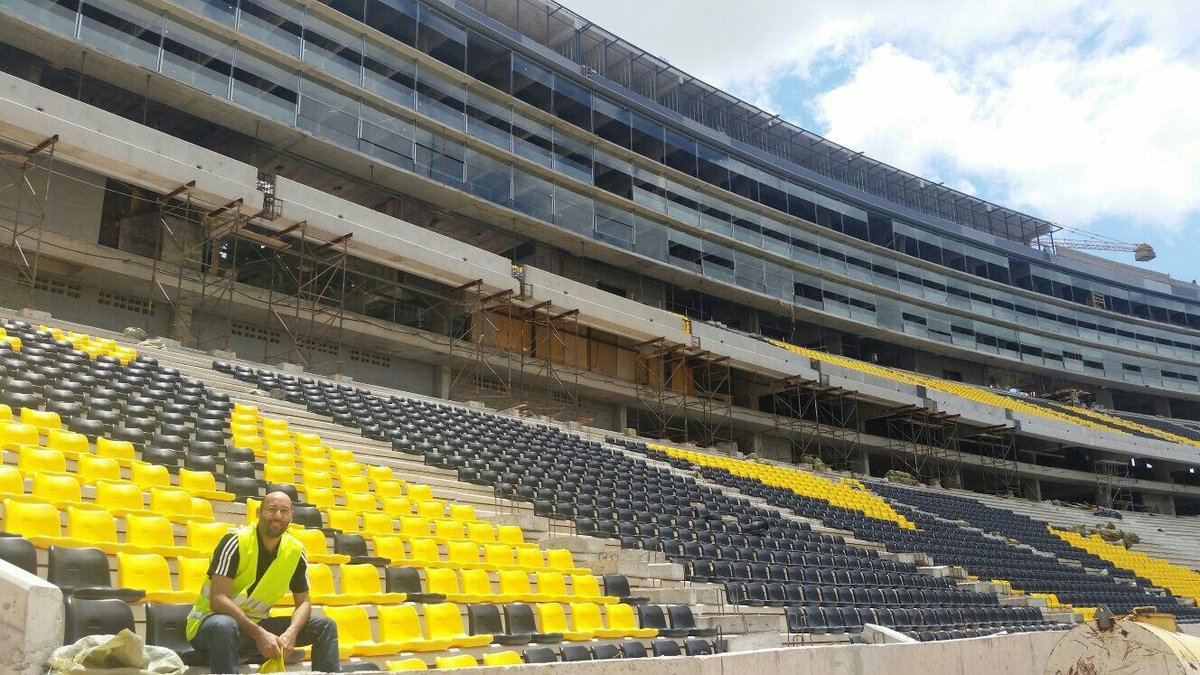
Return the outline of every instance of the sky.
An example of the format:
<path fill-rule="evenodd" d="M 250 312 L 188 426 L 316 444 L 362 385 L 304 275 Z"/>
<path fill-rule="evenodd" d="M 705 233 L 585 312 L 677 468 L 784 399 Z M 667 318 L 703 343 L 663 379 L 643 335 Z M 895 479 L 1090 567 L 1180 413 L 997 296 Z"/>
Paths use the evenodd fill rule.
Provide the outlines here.
<path fill-rule="evenodd" d="M 692 75 L 849 148 L 931 180 L 1068 227 L 1067 238 L 1108 237 L 1125 243 L 1152 243 L 1159 258 L 1142 266 L 1188 282 L 1200 277 L 1200 3 L 1193 0 L 908 0 L 843 0 L 836 2 L 805 0 L 559 0 L 585 18 Z M 1133 265 L 1132 253 L 1095 253 Z"/>

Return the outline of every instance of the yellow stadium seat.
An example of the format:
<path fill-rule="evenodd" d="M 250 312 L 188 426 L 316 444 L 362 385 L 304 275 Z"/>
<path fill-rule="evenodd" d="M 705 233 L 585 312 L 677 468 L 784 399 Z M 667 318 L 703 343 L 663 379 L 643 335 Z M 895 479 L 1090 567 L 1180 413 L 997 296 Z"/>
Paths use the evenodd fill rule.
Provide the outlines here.
<path fill-rule="evenodd" d="M 391 467 L 376 465 L 367 465 L 364 467 L 367 477 L 373 481 L 396 481 L 393 469 Z"/>
<path fill-rule="evenodd" d="M 482 665 L 487 666 L 496 666 L 519 665 L 524 663 L 519 653 L 512 650 L 497 652 L 490 652 L 482 655 Z"/>
<path fill-rule="evenodd" d="M 370 538 L 385 536 L 390 537 L 396 535 L 395 522 L 392 516 L 384 512 L 376 511 L 365 511 L 361 513 L 362 521 L 362 532 L 365 537 Z"/>
<path fill-rule="evenodd" d="M 61 418 L 57 413 L 53 412 L 41 411 L 34 408 L 27 407 L 22 409 L 19 418 L 21 423 L 36 427 L 43 434 L 49 433 L 49 431 L 62 428 Z"/>
<path fill-rule="evenodd" d="M 404 651 L 402 643 L 386 641 L 377 642 L 373 639 L 370 623 L 366 609 L 361 606 L 349 606 L 345 607 L 326 607 L 323 613 L 337 624 L 340 651 L 343 658 L 355 656 L 384 656 Z"/>
<path fill-rule="evenodd" d="M 447 639 L 430 640 L 424 636 L 419 616 L 415 607 L 410 604 L 378 606 L 378 625 L 381 640 L 397 646 L 397 651 L 414 652 L 429 652 L 442 651 L 451 647 L 451 641 Z"/>
<path fill-rule="evenodd" d="M 24 478 L 19 469 L 15 467 L 0 465 L 0 496 L 20 496 L 24 494 Z"/>
<path fill-rule="evenodd" d="M 430 527 L 430 520 L 421 516 L 402 516 L 398 518 L 399 526 L 399 533 L 403 536 L 414 538 L 427 538 L 431 536 Z"/>
<path fill-rule="evenodd" d="M 359 475 L 355 476 L 349 476 L 334 474 L 337 478 L 337 490 L 343 493 L 367 493 L 370 489 L 370 481 L 364 476 Z"/>
<path fill-rule="evenodd" d="M 452 519 L 468 523 L 476 520 L 476 513 L 473 506 L 464 504 L 449 504 L 449 514 Z"/>
<path fill-rule="evenodd" d="M 440 500 L 428 499 L 416 502 L 418 516 L 419 515 L 432 520 L 444 518 L 445 514 L 445 504 Z"/>
<path fill-rule="evenodd" d="M 39 500 L 54 504 L 58 508 L 63 509 L 71 505 L 80 507 L 99 508 L 91 504 L 84 504 L 81 487 L 77 479 L 71 475 L 40 472 L 33 475 L 31 495 Z"/>
<path fill-rule="evenodd" d="M 338 592 L 335 586 L 332 570 L 330 566 L 320 563 L 309 563 L 307 567 L 309 584 L 309 590 L 312 602 L 317 605 L 342 606 L 359 604 L 368 601 L 364 598 Z"/>
<path fill-rule="evenodd" d="M 121 480 L 120 464 L 114 459 L 106 457 L 100 457 L 92 455 L 82 455 L 77 459 L 76 476 L 79 481 L 85 485 L 93 484 L 103 480 L 110 480 L 117 481 Z"/>
<path fill-rule="evenodd" d="M 147 491 L 149 495 L 149 510 L 168 519 L 172 522 L 184 524 L 194 517 L 192 511 L 192 494 L 178 488 L 160 487 L 150 487 Z"/>
<path fill-rule="evenodd" d="M 396 517 L 411 515 L 412 511 L 410 500 L 406 497 L 397 497 L 381 496 L 381 511 Z"/>
<path fill-rule="evenodd" d="M 429 593 L 443 594 L 448 602 L 484 602 L 484 600 L 473 599 L 462 592 L 458 575 L 453 569 L 445 568 L 427 568 L 425 572 L 426 588 Z"/>
<path fill-rule="evenodd" d="M 538 594 L 546 597 L 553 602 L 577 602 L 583 599 L 570 595 L 567 590 L 566 579 L 561 573 L 550 571 L 540 571 L 535 574 L 536 586 Z"/>
<path fill-rule="evenodd" d="M 495 542 L 495 528 L 491 523 L 479 521 L 467 524 L 467 538 L 472 541 L 482 544 Z"/>
<path fill-rule="evenodd" d="M 195 557 L 181 556 L 177 558 L 178 582 L 180 590 L 187 590 L 197 595 L 208 577 L 209 558 L 204 557 Z"/>
<path fill-rule="evenodd" d="M 459 521 L 446 519 L 439 519 L 434 521 L 434 537 L 447 542 L 452 541 L 463 540 L 465 537 L 463 523 Z"/>
<path fill-rule="evenodd" d="M 437 541 L 429 538 L 417 537 L 408 540 L 409 556 L 410 563 L 414 566 L 436 567 L 448 565 L 441 557 Z"/>
<path fill-rule="evenodd" d="M 374 480 L 372 483 L 372 491 L 379 499 L 394 498 L 402 498 L 404 485 L 403 481 L 393 480 Z M 411 506 L 407 506 L 406 512 L 411 511 Z"/>
<path fill-rule="evenodd" d="M 433 499 L 432 488 L 426 484 L 419 484 L 409 483 L 406 487 L 406 495 L 411 501 L 416 502 Z"/>
<path fill-rule="evenodd" d="M 102 507 L 116 515 L 125 515 L 131 513 L 150 515 L 145 506 L 145 496 L 140 486 L 129 481 L 121 481 L 103 480 L 96 483 L 94 501 L 96 505 Z"/>
<path fill-rule="evenodd" d="M 176 590 L 171 586 L 171 575 L 168 563 L 163 556 L 154 554 L 140 554 L 117 552 L 118 587 L 142 589 L 146 591 L 144 602 L 169 603 L 190 603 L 196 599 L 196 591 Z"/>
<path fill-rule="evenodd" d="M 590 569 L 577 567 L 570 550 L 566 549 L 547 549 L 546 554 L 547 558 L 547 562 L 546 566 L 550 569 L 566 573 L 573 573 L 586 574 L 590 573 Z"/>
<path fill-rule="evenodd" d="M 223 491 L 217 489 L 214 473 L 206 471 L 197 471 L 181 468 L 178 475 L 178 487 L 194 496 L 212 501 L 231 502 L 236 496 L 231 493 Z"/>
<path fill-rule="evenodd" d="M 329 553 L 325 534 L 321 530 L 299 528 L 290 530 L 291 534 L 301 541 L 305 549 L 307 560 L 311 562 L 329 564 L 341 564 L 349 562 L 350 556 L 346 555 Z"/>
<path fill-rule="evenodd" d="M 207 499 L 191 496 L 192 512 L 192 520 L 199 520 L 207 522 L 214 520 L 214 515 L 212 502 Z"/>
<path fill-rule="evenodd" d="M 211 554 L 211 551 L 201 551 L 175 544 L 174 530 L 170 521 L 163 516 L 130 514 L 125 516 L 126 531 L 125 531 L 126 543 L 136 546 L 150 552 L 155 552 L 161 555 L 183 556 L 205 556 Z"/>
<path fill-rule="evenodd" d="M 463 569 L 460 573 L 464 595 L 473 603 L 490 602 L 496 603 L 513 601 L 517 599 L 494 591 L 490 577 L 487 571 L 480 569 Z"/>
<path fill-rule="evenodd" d="M 130 480 L 146 490 L 152 487 L 168 488 L 171 486 L 169 473 L 166 467 L 139 461 L 134 461 L 131 466 Z"/>
<path fill-rule="evenodd" d="M 530 547 L 521 547 L 515 549 L 516 557 L 516 563 L 523 569 L 531 572 L 546 568 L 546 562 L 541 549 Z"/>
<path fill-rule="evenodd" d="M 620 637 L 629 637 L 642 639 L 656 637 L 659 630 L 652 628 L 640 628 L 638 622 L 630 605 L 619 603 L 607 605 L 605 611 L 610 634 L 615 634 Z M 574 605 L 572 605 L 572 611 L 574 616 Z"/>
<path fill-rule="evenodd" d="M 331 461 L 356 461 L 353 452 L 348 450 L 325 446 L 328 456 Z"/>
<path fill-rule="evenodd" d="M 331 474 L 332 468 L 330 460 L 324 456 L 318 457 L 301 456 L 301 470 L 306 473 L 311 472 L 318 472 L 324 474 Z M 332 475 L 329 479 L 332 480 Z"/>
<path fill-rule="evenodd" d="M 306 432 L 294 432 L 294 439 L 298 445 L 318 446 L 322 445 L 322 438 L 317 434 Z"/>
<path fill-rule="evenodd" d="M 61 451 L 35 446 L 22 446 L 18 451 L 18 468 L 25 475 L 30 476 L 43 471 L 47 472 L 66 473 L 66 458 Z"/>
<path fill-rule="evenodd" d="M 479 545 L 471 541 L 449 541 L 447 545 L 447 562 L 463 569 L 489 569 L 492 568 L 481 561 Z"/>
<path fill-rule="evenodd" d="M 532 603 L 539 602 L 553 602 L 557 600 L 548 594 L 537 593 L 533 592 L 529 579 L 528 571 L 521 570 L 506 570 L 499 573 L 500 594 L 504 596 L 507 601 L 512 601 Z"/>
<path fill-rule="evenodd" d="M 453 647 L 464 648 L 481 647 L 491 644 L 494 635 L 488 634 L 471 635 L 465 632 L 459 607 L 452 603 L 439 603 L 424 605 L 424 614 L 426 635 L 429 640 L 449 640 Z"/>
<path fill-rule="evenodd" d="M 135 460 L 135 450 L 131 442 L 114 440 L 103 437 L 98 437 L 96 441 L 96 450 L 95 454 L 99 457 L 110 458 L 116 461 L 122 466 L 130 466 Z"/>
<path fill-rule="evenodd" d="M 378 501 L 375 495 L 365 489 L 360 491 L 344 491 L 343 499 L 345 507 L 352 510 L 365 513 L 376 512 L 378 508 Z"/>
<path fill-rule="evenodd" d="M 519 526 L 511 525 L 501 525 L 496 528 L 496 542 L 506 543 L 512 546 L 526 545 L 523 533 Z"/>
<path fill-rule="evenodd" d="M 362 602 L 379 605 L 403 603 L 407 600 L 406 594 L 395 592 L 384 592 L 382 586 L 378 567 L 372 564 L 346 564 L 341 567 L 341 592 L 350 596 L 363 598 Z"/>
<path fill-rule="evenodd" d="M 459 655 L 439 657 L 435 657 L 435 667 L 439 670 L 445 670 L 469 668 L 477 667 L 480 663 L 471 655 L 464 654 Z"/>
<path fill-rule="evenodd" d="M 250 450 L 258 457 L 263 456 L 264 452 L 262 439 L 255 434 L 243 434 L 233 433 L 231 441 L 232 447 Z"/>
<path fill-rule="evenodd" d="M 13 414 L 10 406 L 6 404 L 0 404 L 0 421 L 13 421 Z"/>
<path fill-rule="evenodd" d="M 99 509 L 68 507 L 66 511 L 66 537 L 72 541 L 80 542 L 76 545 L 96 547 L 109 554 L 113 554 L 119 551 L 170 553 L 165 549 L 140 549 L 135 545 L 119 542 L 115 517 L 109 512 Z"/>
<path fill-rule="evenodd" d="M 619 602 L 619 597 L 603 595 L 597 577 L 590 574 L 573 574 L 572 578 L 572 596 L 575 601 L 584 600 L 601 604 L 609 604 Z"/>
<path fill-rule="evenodd" d="M 427 665 L 422 659 L 415 657 L 399 660 L 391 660 L 385 661 L 385 666 L 389 672 L 415 671 L 421 671 L 429 669 Z"/>
<path fill-rule="evenodd" d="M 324 511 L 328 527 L 350 533 L 357 533 L 361 531 L 361 526 L 359 522 L 359 513 L 355 510 L 343 507 L 329 507 Z"/>
<path fill-rule="evenodd" d="M 569 630 L 565 613 L 562 606 L 557 603 L 540 603 L 535 605 L 541 632 L 546 633 L 561 633 L 567 641 L 586 641 L 595 637 L 594 632 L 583 630 Z"/>
<path fill-rule="evenodd" d="M 212 553 L 222 538 L 234 529 L 229 523 L 221 522 L 204 522 L 193 520 L 187 522 L 187 545 L 193 549 Z"/>
<path fill-rule="evenodd" d="M 294 470 L 291 466 L 287 466 L 275 464 L 264 465 L 263 472 L 263 476 L 264 480 L 270 483 L 275 483 L 289 485 L 294 484 L 296 481 Z"/>
<path fill-rule="evenodd" d="M 24 445 L 38 445 L 40 441 L 38 430 L 35 426 L 18 422 L 6 421 L 0 423 L 0 448 L 13 450 L 17 450 Z"/>
<path fill-rule="evenodd" d="M 336 496 L 334 492 L 331 488 L 305 485 L 299 485 L 304 494 L 304 500 L 320 509 L 327 509 L 336 505 Z"/>
<path fill-rule="evenodd" d="M 8 498 L 3 500 L 4 510 L 3 530 L 24 537 L 40 548 L 48 548 L 51 544 L 63 544 L 60 511 L 51 504 L 38 502 L 26 502 Z"/>
<path fill-rule="evenodd" d="M 376 535 L 372 540 L 374 555 L 380 557 L 389 559 L 394 564 L 407 563 L 408 557 L 405 547 L 403 538 L 396 536 Z"/>
<path fill-rule="evenodd" d="M 46 447 L 60 451 L 69 459 L 78 459 L 82 456 L 87 456 L 90 452 L 90 445 L 86 436 L 72 431 L 60 429 L 53 429 L 48 432 L 46 443 Z"/>
<path fill-rule="evenodd" d="M 575 630 L 581 632 L 591 632 L 595 637 L 604 638 L 620 638 L 626 636 L 622 630 L 605 628 L 598 604 L 583 602 L 570 603 L 572 621 Z"/>
<path fill-rule="evenodd" d="M 506 544 L 500 543 L 490 543 L 484 545 L 485 557 L 485 562 L 499 570 L 512 569 L 520 569 L 520 565 L 517 564 L 513 548 Z"/>

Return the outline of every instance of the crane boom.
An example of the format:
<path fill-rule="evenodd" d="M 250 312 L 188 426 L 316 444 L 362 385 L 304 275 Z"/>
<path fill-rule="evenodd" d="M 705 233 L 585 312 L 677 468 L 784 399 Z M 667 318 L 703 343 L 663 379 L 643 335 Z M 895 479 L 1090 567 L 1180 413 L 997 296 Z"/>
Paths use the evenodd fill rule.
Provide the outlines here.
<path fill-rule="evenodd" d="M 1091 240 L 1056 240 L 1054 242 L 1054 248 L 1063 248 L 1075 250 L 1089 250 L 1133 252 L 1136 262 L 1148 262 L 1156 258 L 1156 253 L 1151 245 L 1146 243 L 1133 244 L 1118 242 Z"/>

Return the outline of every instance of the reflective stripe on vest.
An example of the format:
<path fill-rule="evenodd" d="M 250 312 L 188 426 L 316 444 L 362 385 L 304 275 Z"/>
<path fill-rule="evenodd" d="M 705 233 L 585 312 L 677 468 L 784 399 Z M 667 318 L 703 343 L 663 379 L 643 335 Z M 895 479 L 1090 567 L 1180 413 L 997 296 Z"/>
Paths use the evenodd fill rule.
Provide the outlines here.
<path fill-rule="evenodd" d="M 244 592 L 254 583 L 258 564 L 258 541 L 255 526 L 247 526 L 235 531 L 238 543 L 239 564 L 234 576 L 230 594 L 231 600 L 255 623 L 267 617 L 271 608 L 281 599 L 288 590 L 297 565 L 304 548 L 298 539 L 285 532 L 279 542 L 276 557 L 249 595 Z M 206 580 L 187 617 L 186 636 L 189 641 L 194 638 L 202 621 L 213 613 L 210 602 L 211 578 Z"/>

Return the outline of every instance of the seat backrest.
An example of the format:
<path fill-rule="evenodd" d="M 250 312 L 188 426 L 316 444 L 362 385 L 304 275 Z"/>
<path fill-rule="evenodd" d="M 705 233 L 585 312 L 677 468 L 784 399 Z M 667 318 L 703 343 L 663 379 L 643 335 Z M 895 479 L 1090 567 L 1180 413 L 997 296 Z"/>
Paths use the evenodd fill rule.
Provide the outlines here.
<path fill-rule="evenodd" d="M 429 593 L 453 594 L 457 594 L 461 592 L 458 576 L 454 570 L 449 568 L 427 568 L 425 572 L 427 589 Z"/>
<path fill-rule="evenodd" d="M 524 659 L 526 663 L 534 664 L 541 663 L 553 663 L 558 661 L 557 656 L 552 648 L 540 647 L 538 648 L 525 649 L 524 654 Z"/>
<path fill-rule="evenodd" d="M 18 536 L 0 537 L 0 559 L 5 561 L 31 574 L 37 575 L 37 560 L 36 549 L 31 541 Z"/>
<path fill-rule="evenodd" d="M 424 605 L 424 614 L 426 634 L 429 639 L 451 638 L 462 635 L 464 631 L 460 611 L 457 604 L 451 603 L 438 603 Z"/>
<path fill-rule="evenodd" d="M 64 631 L 64 644 L 71 644 L 88 635 L 115 635 L 123 629 L 135 630 L 135 624 L 131 606 L 120 599 L 83 599 L 69 596 L 65 599 L 66 613 Z"/>
<path fill-rule="evenodd" d="M 418 568 L 403 566 L 389 566 L 385 571 L 385 587 L 387 592 L 395 592 L 415 594 L 424 592 L 421 581 Z"/>
<path fill-rule="evenodd" d="M 593 660 L 593 655 L 591 651 L 588 647 L 581 645 L 563 645 L 560 649 L 561 658 L 563 662 L 569 662 L 588 661 Z"/>
<path fill-rule="evenodd" d="M 633 640 L 628 640 L 621 643 L 621 649 L 625 658 L 644 658 L 649 657 L 643 643 Z"/>
<path fill-rule="evenodd" d="M 159 516 L 144 516 L 131 514 L 126 516 L 126 539 L 131 543 L 148 546 L 164 546 L 171 547 L 175 546 L 173 529 L 170 522 L 167 518 Z"/>
<path fill-rule="evenodd" d="M 112 587 L 107 556 L 102 550 L 94 548 L 71 548 L 51 545 L 48 555 L 47 581 L 63 588 L 77 589 L 87 587 Z"/>
<path fill-rule="evenodd" d="M 604 628 L 603 620 L 600 613 L 599 606 L 594 603 L 582 602 L 584 603 L 570 603 L 571 617 L 575 631 L 593 631 L 600 630 Z"/>
<path fill-rule="evenodd" d="M 534 613 L 532 608 L 528 604 L 520 603 L 514 603 L 503 606 L 507 626 L 510 633 L 536 633 L 540 632 L 534 618 Z"/>
<path fill-rule="evenodd" d="M 468 627 L 471 634 L 505 634 L 499 608 L 493 604 L 478 603 L 467 605 Z"/>
<path fill-rule="evenodd" d="M 355 606 L 324 606 L 323 613 L 337 624 L 339 639 L 348 644 L 365 643 L 374 643 L 367 612 L 363 606 L 353 605 Z"/>
<path fill-rule="evenodd" d="M 170 568 L 165 558 L 156 554 L 137 554 L 122 552 L 117 552 L 118 582 L 118 587 L 143 589 L 149 591 L 172 591 Z"/>
<path fill-rule="evenodd" d="M 641 626 L 645 628 L 667 629 L 666 617 L 661 606 L 650 604 L 638 605 L 638 613 Z"/>
<path fill-rule="evenodd" d="M 192 651 L 192 648 L 186 637 L 186 619 L 193 605 L 184 603 L 172 604 L 148 603 L 145 607 L 146 624 L 145 629 L 146 644 L 168 648 L 178 653 Z"/>
<path fill-rule="evenodd" d="M 342 593 L 353 595 L 370 594 L 378 594 L 381 590 L 381 583 L 377 566 L 371 564 L 342 564 L 341 569 L 341 589 Z"/>
<path fill-rule="evenodd" d="M 652 648 L 653 652 L 656 657 L 667 656 L 680 656 L 681 652 L 678 643 L 672 640 L 666 639 L 657 639 L 652 642 Z"/>
<path fill-rule="evenodd" d="M 418 640 L 423 639 L 420 620 L 415 607 L 409 604 L 398 604 L 396 605 L 381 605 L 377 606 L 378 614 L 378 626 L 381 642 L 392 642 Z"/>
<path fill-rule="evenodd" d="M 621 574 L 603 575 L 604 586 L 606 595 L 621 597 L 631 597 L 631 592 L 627 577 Z"/>

